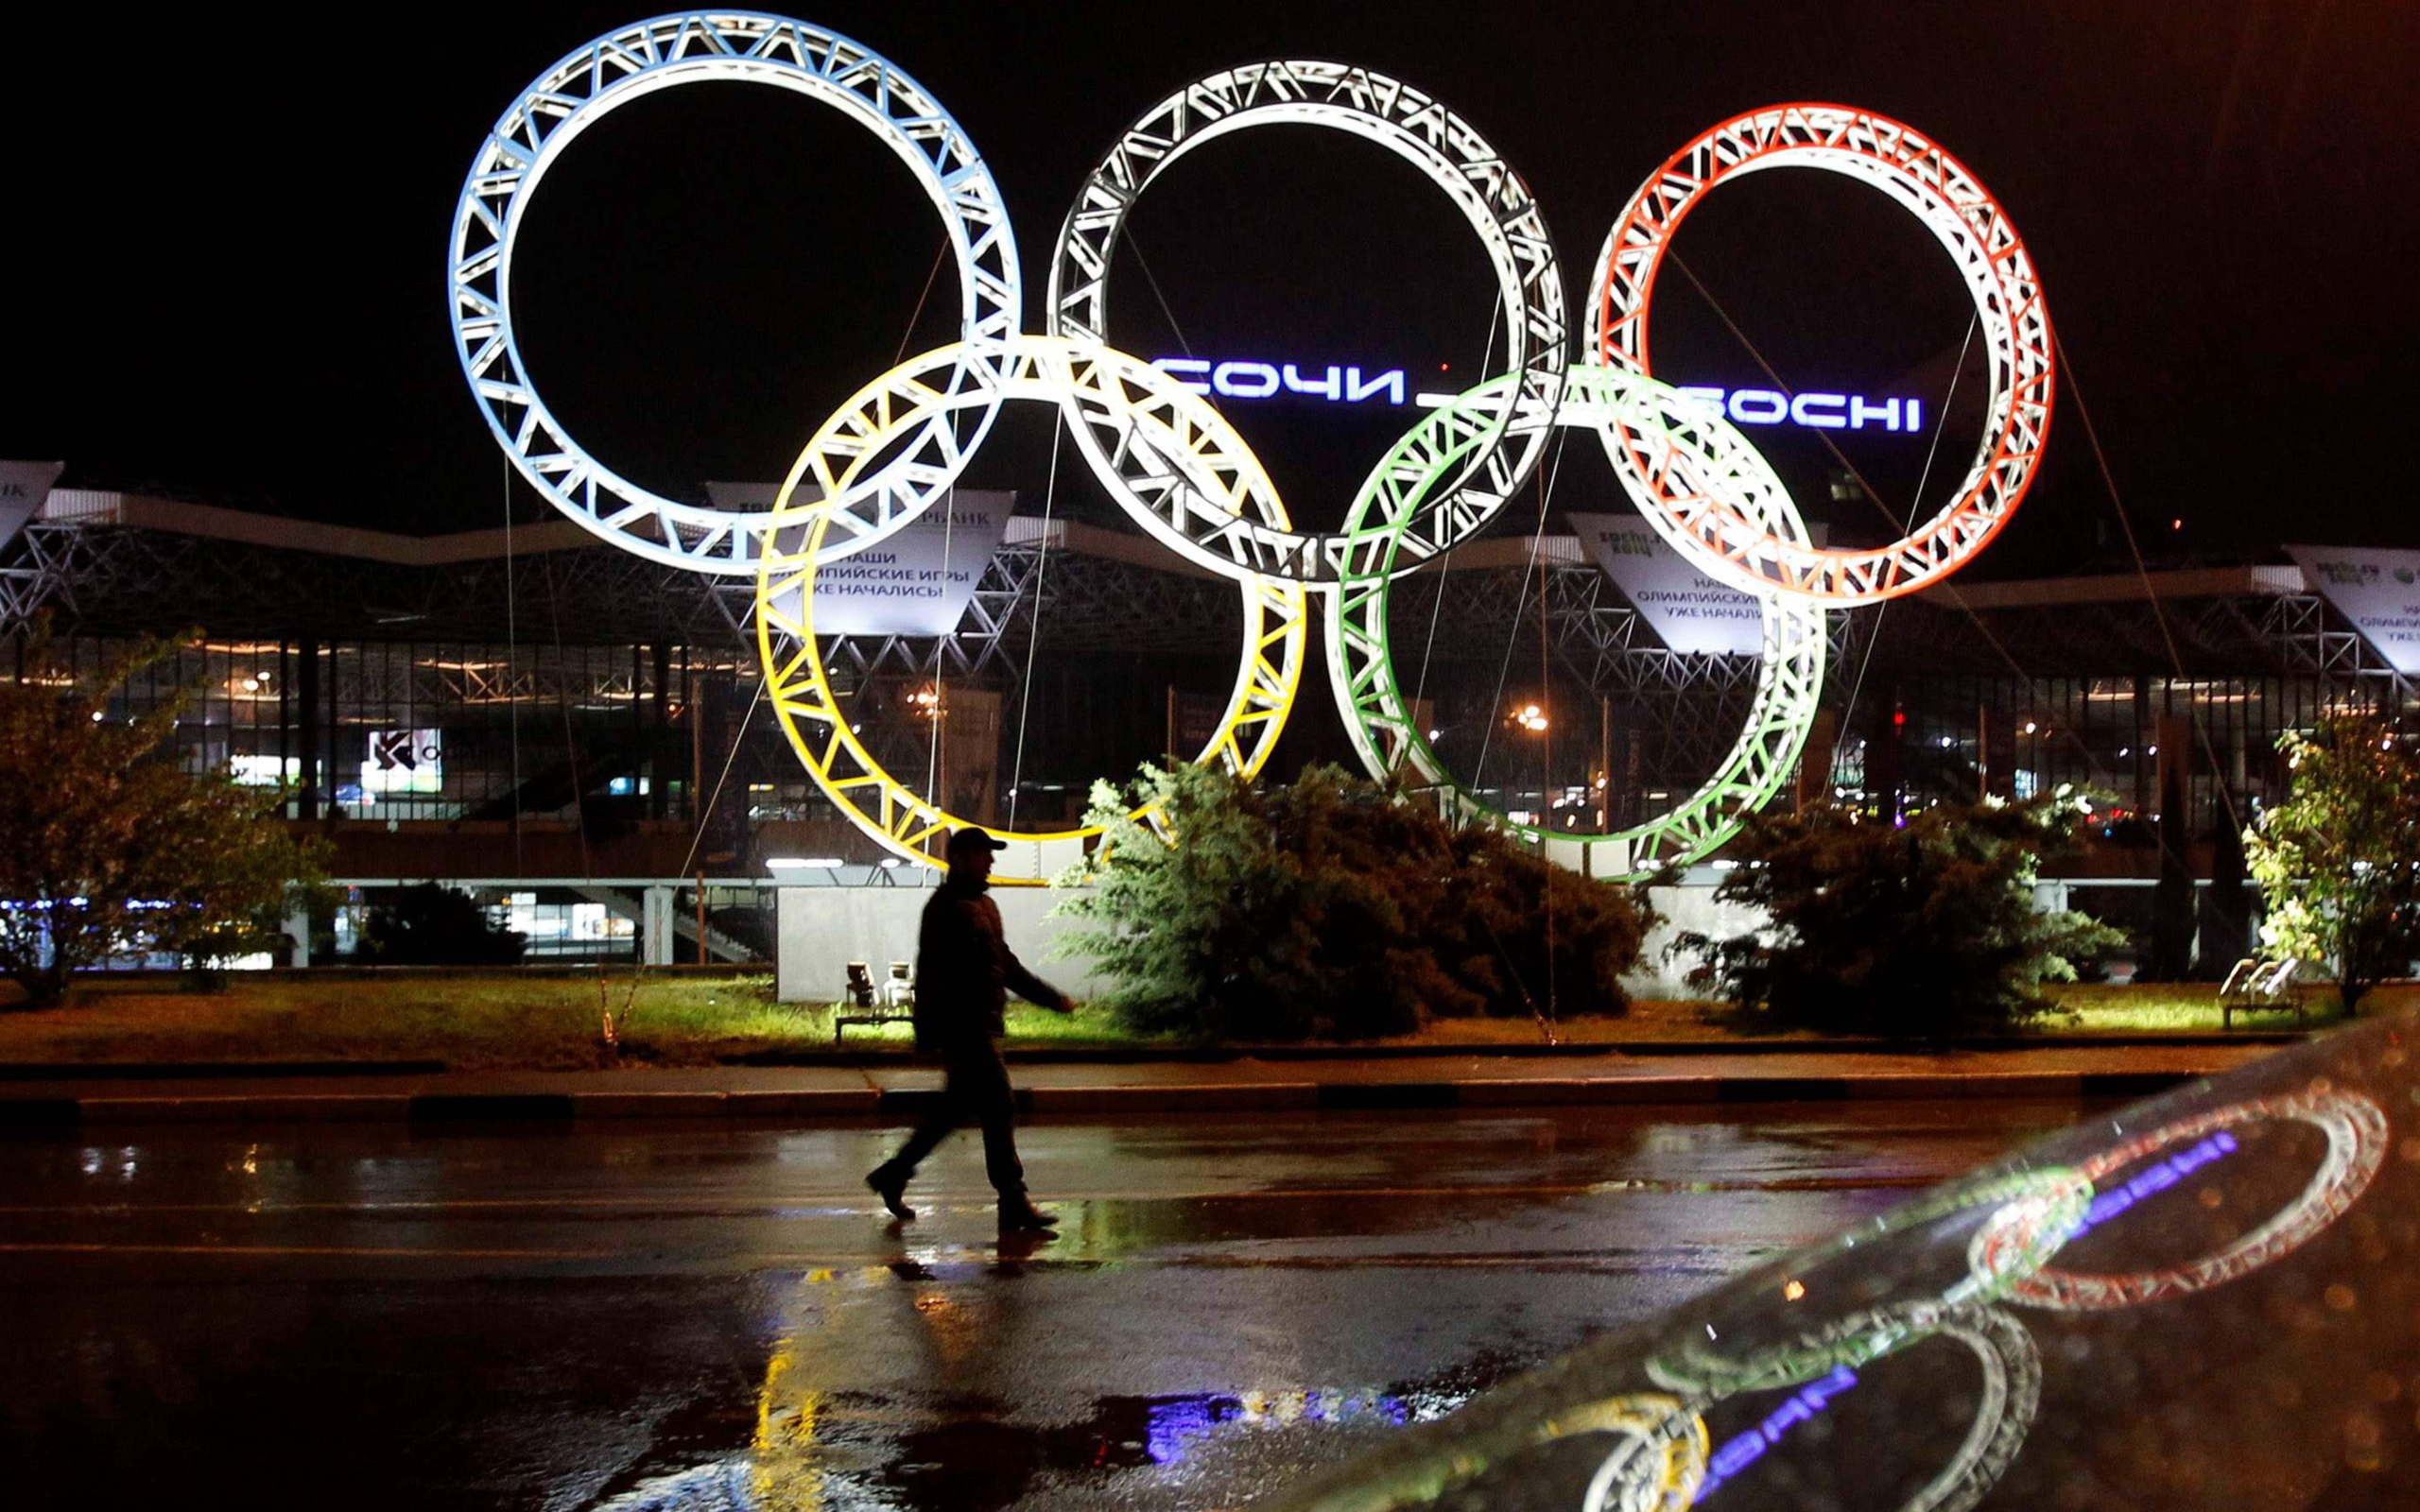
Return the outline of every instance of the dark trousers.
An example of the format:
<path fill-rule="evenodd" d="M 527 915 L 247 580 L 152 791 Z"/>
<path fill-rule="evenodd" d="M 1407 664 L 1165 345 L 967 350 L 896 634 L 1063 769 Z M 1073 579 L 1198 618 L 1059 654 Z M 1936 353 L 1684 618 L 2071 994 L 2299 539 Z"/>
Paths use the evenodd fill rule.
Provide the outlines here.
<path fill-rule="evenodd" d="M 987 1175 L 1002 1200 L 1023 1199 L 1026 1190 L 1013 1133 L 1013 1092 L 998 1047 L 988 1040 L 949 1053 L 944 1057 L 946 1080 L 940 1101 L 884 1168 L 905 1180 L 951 1132 L 968 1123 L 979 1123 L 983 1132 Z"/>

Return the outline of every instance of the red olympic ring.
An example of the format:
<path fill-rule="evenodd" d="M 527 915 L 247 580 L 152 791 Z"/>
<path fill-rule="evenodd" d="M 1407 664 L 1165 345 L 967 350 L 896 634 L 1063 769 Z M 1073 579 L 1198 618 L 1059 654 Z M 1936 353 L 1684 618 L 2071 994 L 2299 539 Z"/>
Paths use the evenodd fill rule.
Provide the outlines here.
<path fill-rule="evenodd" d="M 1596 267 L 1592 321 L 1599 362 L 1651 377 L 1648 331 L 1652 292 L 1674 232 L 1708 191 L 1732 178 L 1782 165 L 1819 168 L 1866 181 L 1915 215 L 1951 254 L 1973 300 L 1989 377 L 1984 440 L 1953 502 L 1900 540 L 1876 548 L 1823 549 L 1788 541 L 1720 501 L 1698 513 L 1650 513 L 1650 520 L 1700 567 L 1749 591 L 1781 590 L 1841 605 L 1872 603 L 1924 588 L 1951 575 L 2006 524 L 2031 484 L 2048 437 L 2054 389 L 2055 343 L 2036 271 L 2006 212 L 1965 166 L 1916 129 L 1871 112 L 1832 104 L 1790 103 L 1742 113 L 1705 131 L 1670 157 L 1637 190 L 1610 232 Z"/>

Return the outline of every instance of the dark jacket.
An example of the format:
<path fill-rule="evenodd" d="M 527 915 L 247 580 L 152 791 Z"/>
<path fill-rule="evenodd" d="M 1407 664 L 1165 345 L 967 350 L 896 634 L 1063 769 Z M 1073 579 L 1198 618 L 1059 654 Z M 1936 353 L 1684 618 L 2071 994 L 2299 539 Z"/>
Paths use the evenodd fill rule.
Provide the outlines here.
<path fill-rule="evenodd" d="M 918 1048 L 940 1054 L 1003 1034 L 1006 993 L 1011 990 L 1039 1005 L 1057 1005 L 1063 995 L 1025 969 L 1006 945 L 999 911 L 984 886 L 945 880 L 923 910 L 919 937 L 915 1015 Z"/>

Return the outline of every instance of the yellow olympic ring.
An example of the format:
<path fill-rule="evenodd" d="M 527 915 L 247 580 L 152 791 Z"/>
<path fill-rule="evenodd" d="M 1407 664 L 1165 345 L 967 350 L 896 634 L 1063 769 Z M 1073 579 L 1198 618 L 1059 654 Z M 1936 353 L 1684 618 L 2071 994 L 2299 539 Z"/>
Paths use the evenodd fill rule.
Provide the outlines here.
<path fill-rule="evenodd" d="M 1020 335 L 1010 339 L 997 376 L 970 392 L 962 352 L 956 343 L 916 356 L 864 387 L 817 430 L 777 497 L 758 576 L 755 619 L 769 697 L 791 744 L 823 792 L 850 818 L 902 858 L 938 867 L 948 831 L 968 824 L 893 779 L 862 745 L 831 684 L 813 629 L 813 588 L 827 537 L 841 524 L 834 502 L 854 498 L 859 474 L 882 460 L 897 438 L 924 434 L 936 412 L 1017 398 L 1058 404 L 1064 422 L 1100 444 L 1080 449 L 1132 514 L 1144 510 L 1223 511 L 1239 525 L 1291 526 L 1274 486 L 1239 435 L 1206 402 L 1141 359 L 1088 340 Z M 1269 759 L 1298 690 L 1307 639 L 1307 597 L 1301 583 L 1255 576 L 1240 581 L 1246 656 L 1218 727 L 1198 759 L 1250 777 Z M 1032 834 L 990 831 L 1008 845 L 996 862 L 996 881 L 1039 885 L 1083 858 L 1097 827 Z M 813 500 L 797 499 L 803 481 L 821 491 Z M 922 374 L 946 374 L 952 382 L 925 384 Z M 892 529 L 913 516 L 902 512 L 888 522 Z"/>

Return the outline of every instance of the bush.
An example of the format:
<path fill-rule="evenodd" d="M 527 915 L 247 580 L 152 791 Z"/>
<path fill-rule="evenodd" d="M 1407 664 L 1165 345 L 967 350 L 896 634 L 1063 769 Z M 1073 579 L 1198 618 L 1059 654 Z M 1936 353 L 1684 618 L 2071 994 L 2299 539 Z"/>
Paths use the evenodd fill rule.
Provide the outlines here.
<path fill-rule="evenodd" d="M 1258 789 L 1213 768 L 1146 768 L 1124 791 L 1098 783 L 1088 819 L 1107 832 L 1093 860 L 1062 881 L 1093 885 L 1061 907 L 1080 923 L 1067 938 L 1118 983 L 1105 1000 L 1133 1030 L 1227 1040 L 1364 1039 L 1416 1031 L 1430 1016 L 1620 1013 L 1628 1005 L 1617 977 L 1635 964 L 1649 918 L 1628 891 L 1552 867 L 1497 830 L 1456 827 L 1395 792 L 1333 767 L 1314 767 L 1292 784 Z M 1146 803 L 1158 806 L 1156 828 L 1128 816 Z"/>
<path fill-rule="evenodd" d="M 466 893 L 429 883 L 402 889 L 389 902 L 372 908 L 364 924 L 364 941 L 358 952 L 381 965 L 507 965 L 519 963 L 527 948 L 526 936 L 492 922 L 484 910 Z"/>
<path fill-rule="evenodd" d="M 2066 792 L 2019 804 L 1940 805 L 1893 825 L 1836 805 L 1752 818 L 1728 850 L 1740 864 L 1716 888 L 1717 901 L 1762 910 L 1771 927 L 1720 941 L 1693 933 L 1676 938 L 1672 951 L 1702 958 L 1689 978 L 1779 1025 L 1827 1032 L 1936 1039 L 2012 1027 L 2047 1008 L 2034 990 L 2044 980 L 2073 981 L 2073 959 L 2122 942 L 2124 936 L 2080 913 L 2042 914 L 2035 909 L 2031 889 L 2041 859 L 2074 844 L 2076 805 Z"/>

